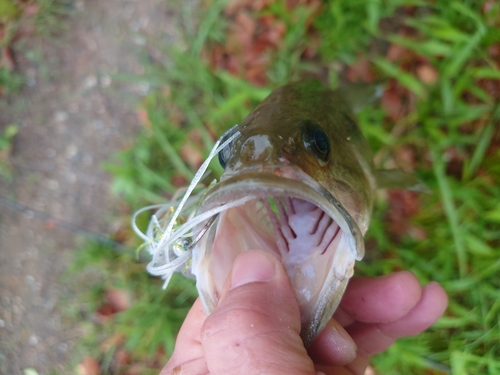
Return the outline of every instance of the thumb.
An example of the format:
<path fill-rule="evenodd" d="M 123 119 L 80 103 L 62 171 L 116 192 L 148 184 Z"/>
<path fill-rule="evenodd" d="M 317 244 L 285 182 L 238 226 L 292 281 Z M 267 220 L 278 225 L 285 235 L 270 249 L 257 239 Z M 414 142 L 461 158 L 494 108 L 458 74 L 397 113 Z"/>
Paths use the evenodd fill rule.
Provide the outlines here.
<path fill-rule="evenodd" d="M 226 282 L 224 293 L 218 306 L 206 320 L 202 328 L 201 340 L 208 368 L 211 375 L 224 374 L 276 374 L 315 375 L 314 366 L 305 349 L 300 336 L 300 315 L 297 303 L 286 273 L 278 259 L 271 254 L 261 250 L 249 250 L 238 256 L 234 262 L 231 273 Z"/>

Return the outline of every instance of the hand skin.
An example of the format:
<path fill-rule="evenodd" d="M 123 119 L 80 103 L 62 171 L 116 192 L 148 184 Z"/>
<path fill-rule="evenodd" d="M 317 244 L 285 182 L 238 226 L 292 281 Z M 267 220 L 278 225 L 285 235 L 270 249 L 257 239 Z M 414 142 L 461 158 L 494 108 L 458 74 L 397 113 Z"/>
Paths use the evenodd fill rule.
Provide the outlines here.
<path fill-rule="evenodd" d="M 251 250 L 240 255 L 235 261 L 218 306 L 210 316 L 206 317 L 199 299 L 193 305 L 179 333 L 173 355 L 160 375 L 276 374 L 303 375 L 362 375 L 367 367 L 370 356 L 386 349 L 399 337 L 415 335 L 431 326 L 444 312 L 448 302 L 447 295 L 439 284 L 433 281 L 423 288 L 411 272 L 405 271 L 375 278 L 352 278 L 340 305 L 333 317 L 308 350 L 304 348 L 300 335 L 300 315 L 298 306 L 285 271 L 278 259 L 262 250 Z"/>

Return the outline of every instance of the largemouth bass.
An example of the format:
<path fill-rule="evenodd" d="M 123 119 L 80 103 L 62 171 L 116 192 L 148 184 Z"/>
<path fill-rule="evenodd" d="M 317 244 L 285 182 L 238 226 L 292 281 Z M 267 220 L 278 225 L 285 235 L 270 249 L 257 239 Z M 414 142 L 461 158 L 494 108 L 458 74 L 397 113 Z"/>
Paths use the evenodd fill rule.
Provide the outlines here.
<path fill-rule="evenodd" d="M 145 238 L 155 245 L 151 250 L 154 258 L 148 269 L 152 273 L 162 275 L 168 279 L 173 270 L 188 271 L 189 265 L 194 276 L 199 294 L 207 314 L 214 310 L 235 258 L 242 252 L 252 249 L 264 249 L 280 259 L 287 272 L 301 311 L 303 341 L 307 347 L 329 320 L 339 304 L 353 270 L 355 261 L 363 259 L 364 251 L 363 237 L 370 221 L 375 191 L 387 179 L 400 187 L 417 186 L 418 181 L 398 172 L 375 171 L 370 148 L 355 122 L 350 106 L 339 91 L 331 91 L 316 81 L 304 81 L 286 85 L 273 92 L 238 126 L 227 133 L 216 150 L 224 172 L 219 181 L 196 199 L 187 198 L 194 187 L 190 189 L 178 207 L 168 207 L 155 217 Z M 171 212 L 169 226 L 165 229 L 156 217 Z M 181 216 L 185 224 L 178 222 Z"/>

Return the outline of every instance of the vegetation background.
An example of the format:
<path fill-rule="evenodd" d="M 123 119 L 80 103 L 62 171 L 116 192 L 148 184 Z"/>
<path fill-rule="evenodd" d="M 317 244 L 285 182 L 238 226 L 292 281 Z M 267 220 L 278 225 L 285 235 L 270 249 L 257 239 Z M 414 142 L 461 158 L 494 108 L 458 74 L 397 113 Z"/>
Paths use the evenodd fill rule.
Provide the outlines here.
<path fill-rule="evenodd" d="M 323 0 L 233 0 L 229 1 L 205 0 L 195 7 L 190 3 L 178 1 L 182 40 L 159 55 L 145 54 L 145 73 L 141 76 L 123 76 L 119 79 L 146 82 L 153 88 L 136 111 L 144 128 L 133 144 L 104 166 L 114 175 L 113 191 L 125 199 L 121 230 L 113 235 L 118 245 L 89 242 L 79 251 L 71 271 L 96 280 L 94 287 L 82 298 L 92 306 L 88 334 L 80 343 L 80 353 L 87 355 L 82 369 L 97 368 L 100 374 L 157 374 L 173 349 L 176 333 L 196 295 L 193 281 L 176 276 L 166 291 L 161 290 L 161 281 L 148 276 L 145 271 L 145 257 L 133 250 L 141 244 L 129 227 L 130 214 L 145 205 L 167 202 L 177 188 L 188 184 L 220 133 L 239 122 L 275 88 L 290 81 L 315 76 L 333 88 L 343 84 L 385 82 L 382 99 L 361 109 L 357 119 L 374 152 L 376 165 L 381 168 L 398 168 L 421 177 L 433 193 L 428 194 L 391 190 L 379 192 L 370 229 L 366 237 L 367 257 L 356 266 L 356 274 L 373 276 L 404 269 L 413 271 L 423 284 L 435 279 L 444 286 L 451 300 L 446 314 L 430 329 L 419 336 L 398 340 L 389 350 L 373 358 L 374 372 L 384 374 L 500 374 L 500 119 L 500 3 L 492 0 Z M 220 166 L 210 165 L 219 174 Z M 10 87 L 5 78 L 0 85 Z"/>

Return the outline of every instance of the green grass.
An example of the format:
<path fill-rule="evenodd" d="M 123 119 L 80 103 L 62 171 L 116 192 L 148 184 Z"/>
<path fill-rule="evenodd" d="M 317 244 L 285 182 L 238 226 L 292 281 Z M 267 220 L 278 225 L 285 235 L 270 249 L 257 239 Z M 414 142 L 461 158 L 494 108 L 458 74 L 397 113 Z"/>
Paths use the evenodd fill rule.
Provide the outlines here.
<path fill-rule="evenodd" d="M 489 52 L 492 46 L 500 44 L 499 24 L 495 17 L 500 11 L 500 5 L 495 3 L 488 13 L 483 12 L 481 1 L 376 1 L 338 1 L 325 1 L 323 12 L 314 19 L 315 32 L 311 34 L 306 21 L 309 9 L 298 8 L 290 15 L 284 11 L 282 0 L 265 11 L 280 17 L 287 26 L 287 31 L 268 71 L 269 85 L 258 88 L 224 71 L 210 69 L 202 57 L 203 48 L 223 39 L 225 22 L 220 21 L 224 2 L 213 1 L 196 28 L 188 21 L 197 16 L 184 9 L 185 41 L 168 51 L 169 59 L 158 65 L 148 65 L 143 79 L 156 88 L 143 100 L 142 109 L 148 114 L 143 131 L 135 140 L 132 148 L 117 155 L 118 160 L 106 166 L 114 175 L 113 191 L 122 195 L 132 211 L 148 203 L 163 203 L 176 190 L 175 181 L 190 181 L 195 168 L 180 156 L 186 143 L 199 151 L 201 159 L 206 156 L 218 134 L 244 118 L 253 107 L 278 85 L 314 72 L 324 72 L 332 86 L 343 80 L 338 67 L 355 64 L 360 57 L 367 57 L 378 78 L 400 86 L 408 101 L 400 118 L 391 121 L 380 103 L 369 105 L 358 116 L 359 123 L 373 150 L 379 167 L 399 166 L 412 169 L 433 192 L 418 196 L 418 212 L 407 219 L 412 230 L 400 236 L 392 235 L 387 218 L 392 209 L 386 194 L 380 193 L 367 239 L 369 253 L 366 260 L 357 265 L 357 275 L 377 275 L 408 268 L 424 283 L 437 279 L 445 288 L 451 301 L 447 312 L 431 329 L 418 336 L 399 340 L 387 351 L 373 358 L 374 367 L 382 374 L 500 374 L 500 259 L 500 204 L 499 93 L 488 89 L 484 80 L 500 80 L 500 72 Z M 194 294 L 192 285 L 178 278 L 169 292 L 161 292 L 158 280 L 147 277 L 143 265 L 130 256 L 118 256 L 113 252 L 90 252 L 86 255 L 83 265 L 104 263 L 113 267 L 101 267 L 106 285 L 118 285 L 131 291 L 137 298 L 133 308 L 110 323 L 109 332 L 121 332 L 127 337 L 127 345 L 139 353 L 146 353 L 161 345 L 169 351 L 182 315 Z M 375 44 L 385 46 L 390 43 L 406 47 L 409 62 L 389 60 L 382 50 L 370 48 Z M 424 61 L 437 71 L 436 79 L 431 83 L 421 82 L 411 61 Z M 314 61 L 304 61 L 301 55 L 313 37 L 319 37 L 319 54 Z M 168 317 L 157 322 L 165 334 L 161 337 L 149 336 L 148 321 L 159 316 Z M 386 25 L 403 25 L 412 32 L 401 35 L 396 27 Z M 178 306 L 176 301 L 183 292 L 189 296 Z M 403 152 L 412 154 L 412 163 L 400 156 Z M 217 174 L 221 169 L 215 164 L 210 167 Z"/>
<path fill-rule="evenodd" d="M 17 125 L 11 124 L 10 123 L 0 135 L 0 178 L 4 179 L 11 182 L 12 178 L 10 163 L 9 158 L 11 152 L 12 146 L 12 141 L 19 129 Z"/>
<path fill-rule="evenodd" d="M 25 78 L 17 70 L 15 64 L 15 59 L 8 57 L 14 44 L 24 42 L 28 39 L 49 39 L 53 36 L 61 33 L 67 29 L 68 25 L 64 18 L 73 13 L 73 3 L 69 0 L 29 0 L 25 1 L 17 0 L 0 0 L 0 47 L 3 51 L 0 57 L 0 97 L 18 93 L 21 89 L 25 82 Z M 24 24 L 24 34 L 21 39 L 17 36 L 21 24 Z"/>

